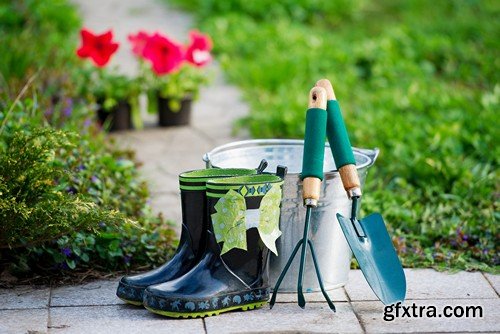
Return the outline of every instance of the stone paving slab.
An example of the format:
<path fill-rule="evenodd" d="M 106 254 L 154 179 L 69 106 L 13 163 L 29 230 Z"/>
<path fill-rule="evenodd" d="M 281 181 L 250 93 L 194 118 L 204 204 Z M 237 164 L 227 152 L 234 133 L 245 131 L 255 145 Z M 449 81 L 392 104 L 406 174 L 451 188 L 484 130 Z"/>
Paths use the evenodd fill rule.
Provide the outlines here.
<path fill-rule="evenodd" d="M 10 310 L 4 310 L 0 311 L 0 333 L 5 334 L 16 334 L 23 333 L 36 334 L 47 333 L 48 308 L 43 308 L 41 309 L 32 309 Z"/>
<path fill-rule="evenodd" d="M 174 127 L 148 127 L 141 130 L 114 133 L 113 136 L 120 139 L 120 142 L 127 143 L 128 141 L 138 145 L 137 154 L 144 154 L 149 158 L 148 161 L 160 162 L 169 157 L 164 154 L 173 153 L 181 153 L 185 154 L 189 152 L 190 145 L 195 142 L 202 146 L 200 149 L 204 151 L 208 150 L 212 143 L 207 142 L 207 137 L 192 127 L 188 126 L 178 126 Z M 208 113 L 206 117 L 210 117 L 212 113 Z M 157 153 L 163 153 L 163 155 L 153 155 Z M 201 155 L 198 160 L 201 160 Z"/>
<path fill-rule="evenodd" d="M 0 290 L 0 333 L 25 333 L 29 330 L 41 333 L 111 333 L 118 332 L 122 334 L 143 332 L 148 333 L 206 333 L 223 333 L 357 333 L 393 333 L 416 332 L 423 333 L 446 332 L 500 332 L 500 299 L 488 282 L 498 282 L 499 276 L 487 274 L 461 272 L 454 275 L 427 269 L 406 270 L 408 281 L 408 300 L 402 305 L 410 306 L 414 303 L 418 306 L 435 306 L 440 313 L 444 306 L 483 306 L 483 318 L 458 318 L 404 317 L 388 321 L 384 320 L 384 305 L 378 301 L 371 301 L 372 296 L 364 291 L 360 270 L 351 270 L 349 283 L 343 288 L 328 291 L 337 308 L 337 313 L 330 312 L 320 292 L 306 293 L 306 307 L 302 310 L 296 303 L 296 294 L 282 293 L 278 294 L 278 302 L 271 311 L 267 306 L 259 310 L 244 312 L 231 312 L 202 320 L 176 320 L 155 315 L 142 308 L 127 305 L 115 296 L 118 279 L 94 281 L 90 283 L 64 287 L 35 289 L 28 287 Z M 485 284 L 477 277 L 483 277 Z M 356 298 L 368 298 L 365 300 L 356 300 Z M 50 305 L 47 309 L 50 294 Z M 418 284 L 424 285 L 419 289 Z"/>
<path fill-rule="evenodd" d="M 332 312 L 326 304 L 314 303 L 310 303 L 303 309 L 296 305 L 286 303 L 278 304 L 270 311 L 267 306 L 259 310 L 244 312 L 234 312 L 226 313 L 216 317 L 205 318 L 206 329 L 208 334 L 239 333 L 341 333 L 361 333 L 362 330 L 350 305 L 345 303 L 336 303 L 337 313 Z"/>
<path fill-rule="evenodd" d="M 214 67 L 215 78 L 211 85 L 202 88 L 200 92 L 200 100 L 193 105 L 192 124 L 193 128 L 205 136 L 213 147 L 237 140 L 249 138 L 248 131 L 244 130 L 238 131 L 237 136 L 234 136 L 233 127 L 235 121 L 240 119 L 249 113 L 249 107 L 244 101 L 240 90 L 234 86 L 227 83 L 224 79 L 221 71 L 215 62 Z"/>
<path fill-rule="evenodd" d="M 476 298 L 497 298 L 497 294 L 480 272 L 460 272 L 453 274 L 443 272 L 439 272 L 432 269 L 405 269 L 407 284 L 407 299 L 445 299 Z M 347 293 L 351 300 L 355 301 L 368 300 L 379 300 L 372 291 L 363 276 L 361 270 L 351 270 L 349 274 L 349 281 L 346 287 Z"/>
<path fill-rule="evenodd" d="M 168 193 L 157 193 L 152 196 L 150 200 L 150 204 L 152 208 L 154 214 L 162 213 L 166 217 L 172 222 L 172 227 L 180 236 L 182 216 L 181 211 L 181 202 L 179 193 L 175 192 L 170 192 Z"/>
<path fill-rule="evenodd" d="M 58 306 L 84 306 L 107 305 L 124 304 L 116 295 L 117 286 L 119 278 L 111 280 L 100 280 L 84 284 L 60 287 L 52 289 L 50 304 L 51 307 Z"/>
<path fill-rule="evenodd" d="M 206 167 L 201 158 L 202 154 L 201 153 L 195 157 L 185 153 L 181 152 L 177 154 L 169 154 L 167 158 L 169 162 L 162 165 L 162 168 L 166 171 L 171 175 L 175 175 L 177 182 L 167 191 L 175 192 L 179 192 L 178 175 L 183 172 L 192 170 L 197 169 L 202 169 Z"/>
<path fill-rule="evenodd" d="M 178 182 L 177 178 L 180 173 L 187 170 L 206 167 L 202 159 L 203 154 L 207 152 L 213 148 L 213 144 L 205 137 L 190 127 L 180 127 L 178 128 L 168 128 L 164 129 L 158 128 L 145 129 L 140 131 L 127 132 L 113 135 L 118 141 L 121 146 L 131 148 L 135 150 L 137 160 L 142 163 L 141 170 L 142 174 L 151 182 L 152 187 L 152 191 L 167 191 L 178 190 Z M 175 183 L 157 189 L 158 180 L 157 175 L 161 178 L 165 176 L 171 177 Z"/>
<path fill-rule="evenodd" d="M 50 309 L 50 321 L 49 325 L 50 333 L 78 334 L 85 333 L 99 334 L 122 333 L 146 333 L 150 334 L 159 333 L 173 333 L 177 334 L 190 333 L 204 333 L 203 320 L 197 319 L 185 321 L 183 320 L 170 319 L 153 314 L 144 309 L 126 305 L 118 305 L 116 306 L 111 306 L 69 307 L 59 307 Z"/>
<path fill-rule="evenodd" d="M 500 275 L 495 275 L 487 273 L 484 274 L 486 278 L 495 290 L 498 296 L 499 294 L 500 296 Z"/>
<path fill-rule="evenodd" d="M 346 302 L 348 301 L 345 290 L 342 287 L 337 289 L 327 291 L 330 298 L 333 302 Z M 297 293 L 285 293 L 279 292 L 277 296 L 276 303 L 297 303 Z M 307 302 L 325 302 L 325 298 L 321 292 L 313 292 L 311 293 L 305 293 L 304 295 Z"/>
<path fill-rule="evenodd" d="M 20 287 L 16 287 L 16 289 L 0 289 L 0 310 L 13 309 L 22 309 L 39 308 L 43 308 L 47 307 L 49 303 L 50 289 L 48 288 L 40 288 L 29 286 L 22 286 Z"/>
<path fill-rule="evenodd" d="M 420 306 L 435 306 L 437 315 L 441 314 L 445 306 L 450 306 L 454 307 L 459 306 L 463 307 L 468 306 L 481 306 L 483 309 L 483 316 L 474 318 L 460 318 L 454 317 L 450 318 L 442 317 L 406 317 L 395 318 L 391 321 L 384 321 L 384 305 L 379 302 L 352 302 L 354 310 L 360 319 L 367 333 L 412 333 L 417 332 L 421 333 L 462 332 L 500 332 L 500 299 L 452 299 L 450 300 L 438 299 L 432 300 L 408 300 L 402 305 L 411 306 L 414 302 L 417 306 L 417 313 Z M 410 316 L 414 312 L 410 309 Z"/>
<path fill-rule="evenodd" d="M 155 180 L 148 182 L 149 186 L 149 190 L 152 198 L 156 197 L 158 194 L 165 193 L 171 193 L 178 194 L 180 193 L 179 186 L 178 175 L 173 175 L 167 171 L 160 165 L 154 166 L 148 166 L 140 169 L 142 175 L 149 180 Z"/>

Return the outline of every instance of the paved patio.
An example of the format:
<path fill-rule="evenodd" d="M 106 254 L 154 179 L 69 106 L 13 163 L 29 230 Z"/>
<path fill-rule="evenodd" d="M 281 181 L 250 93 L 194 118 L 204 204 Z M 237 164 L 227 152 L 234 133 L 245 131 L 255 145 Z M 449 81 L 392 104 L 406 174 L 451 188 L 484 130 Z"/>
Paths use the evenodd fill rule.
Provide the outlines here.
<path fill-rule="evenodd" d="M 101 280 L 81 285 L 52 288 L 48 287 L 38 288 L 28 287 L 0 290 L 0 333 L 119 333 L 123 334 L 134 333 L 310 333 L 383 333 L 500 332 L 500 276 L 486 274 L 461 272 L 453 274 L 442 273 L 429 269 L 406 270 L 408 285 L 407 301 L 403 305 L 434 306 L 439 314 L 445 306 L 482 306 L 484 315 L 480 318 L 410 317 L 396 318 L 392 321 L 384 321 L 384 306 L 377 301 L 358 270 L 352 270 L 346 287 L 330 291 L 337 309 L 336 313 L 331 312 L 319 293 L 306 294 L 307 304 L 304 310 L 297 306 L 295 294 L 282 294 L 272 311 L 267 307 L 254 311 L 226 313 L 218 316 L 201 319 L 180 320 L 165 318 L 151 313 L 142 308 L 126 305 L 115 296 L 117 280 Z"/>

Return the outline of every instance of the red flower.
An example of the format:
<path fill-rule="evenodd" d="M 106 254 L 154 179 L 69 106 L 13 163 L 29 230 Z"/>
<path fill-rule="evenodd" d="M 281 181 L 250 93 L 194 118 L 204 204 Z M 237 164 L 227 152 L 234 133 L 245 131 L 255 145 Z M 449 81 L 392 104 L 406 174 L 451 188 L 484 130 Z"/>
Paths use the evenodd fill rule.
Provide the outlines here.
<path fill-rule="evenodd" d="M 139 57 L 143 57 L 143 52 L 146 45 L 146 44 L 151 36 L 150 34 L 144 31 L 139 31 L 136 35 L 130 34 L 128 35 L 128 39 L 132 45 L 132 51 L 135 55 Z"/>
<path fill-rule="evenodd" d="M 81 36 L 82 44 L 77 51 L 77 55 L 81 58 L 89 58 L 93 61 L 96 66 L 101 67 L 105 66 L 109 61 L 112 55 L 117 51 L 119 44 L 112 41 L 113 37 L 112 29 L 102 34 L 98 35 L 95 34 L 89 30 L 85 29 L 81 29 Z"/>
<path fill-rule="evenodd" d="M 195 66 L 200 67 L 205 65 L 211 61 L 212 57 L 210 53 L 212 46 L 212 42 L 209 36 L 203 34 L 196 30 L 194 31 L 190 31 L 189 35 L 191 42 L 187 49 L 186 54 L 186 60 Z"/>
<path fill-rule="evenodd" d="M 184 60 L 184 55 L 182 46 L 164 36 L 159 33 L 156 33 L 149 37 L 142 53 L 143 57 L 151 62 L 153 70 L 157 75 L 164 75 L 175 71 L 181 65 Z"/>

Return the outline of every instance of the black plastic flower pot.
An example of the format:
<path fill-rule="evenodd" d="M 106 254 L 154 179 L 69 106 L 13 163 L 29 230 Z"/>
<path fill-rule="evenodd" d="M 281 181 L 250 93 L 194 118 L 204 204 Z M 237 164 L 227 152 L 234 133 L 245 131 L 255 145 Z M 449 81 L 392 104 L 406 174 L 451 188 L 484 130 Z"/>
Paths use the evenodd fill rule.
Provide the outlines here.
<path fill-rule="evenodd" d="M 131 112 L 131 105 L 125 101 L 121 100 L 110 110 L 106 110 L 101 107 L 97 110 L 97 114 L 99 122 L 102 126 L 107 126 L 107 130 L 111 132 L 118 131 L 133 129 L 132 117 Z"/>
<path fill-rule="evenodd" d="M 176 126 L 189 125 L 190 121 L 192 98 L 185 98 L 181 100 L 180 108 L 178 111 L 174 111 L 170 108 L 169 103 L 170 99 L 158 96 L 158 105 L 159 125 L 162 127 Z"/>

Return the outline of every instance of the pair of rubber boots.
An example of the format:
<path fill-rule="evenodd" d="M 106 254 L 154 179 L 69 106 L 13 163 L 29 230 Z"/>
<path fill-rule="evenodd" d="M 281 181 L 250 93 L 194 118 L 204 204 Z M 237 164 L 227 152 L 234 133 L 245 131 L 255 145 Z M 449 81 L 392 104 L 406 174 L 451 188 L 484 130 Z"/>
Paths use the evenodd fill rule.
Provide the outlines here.
<path fill-rule="evenodd" d="M 276 174 L 262 173 L 267 164 L 264 160 L 257 169 L 210 169 L 198 170 L 182 173 L 179 178 L 180 182 L 182 209 L 182 230 L 179 244 L 176 252 L 172 259 L 160 267 L 145 273 L 121 278 L 117 291 L 117 296 L 126 302 L 136 305 L 143 305 L 152 312 L 171 317 L 201 317 L 214 315 L 233 310 L 247 310 L 262 306 L 268 302 L 270 291 L 268 280 L 269 270 L 269 249 L 277 254 L 275 243 L 281 233 L 279 229 L 280 206 L 283 181 L 287 168 L 279 166 Z"/>

